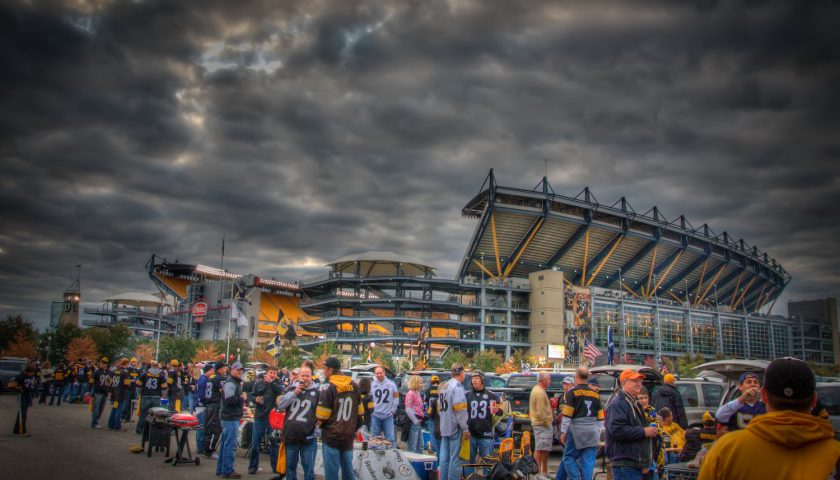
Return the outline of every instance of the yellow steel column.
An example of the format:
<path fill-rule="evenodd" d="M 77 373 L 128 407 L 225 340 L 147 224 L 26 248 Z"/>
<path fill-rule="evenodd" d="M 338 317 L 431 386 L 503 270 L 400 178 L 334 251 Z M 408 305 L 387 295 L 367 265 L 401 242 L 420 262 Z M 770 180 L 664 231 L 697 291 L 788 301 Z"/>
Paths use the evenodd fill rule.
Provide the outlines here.
<path fill-rule="evenodd" d="M 495 218 L 494 213 L 491 213 L 490 224 L 491 222 L 491 230 L 494 249 L 495 257 L 497 268 L 497 275 L 490 275 L 493 277 L 501 276 L 502 272 L 497 239 L 496 231 Z"/>
<path fill-rule="evenodd" d="M 526 240 L 522 247 L 516 255 L 509 264 L 502 276 L 502 279 L 506 278 L 515 266 L 521 256 L 527 248 L 530 243 L 535 236 L 539 231 L 544 221 L 544 218 L 540 218 L 536 226 L 532 232 Z"/>
<path fill-rule="evenodd" d="M 704 300 L 721 274 L 726 268 L 725 266 L 721 268 L 709 283 L 709 284 L 705 290 L 702 295 L 698 300 L 698 306 Z"/>
<path fill-rule="evenodd" d="M 474 259 L 471 260 L 483 271 L 492 279 L 497 277 L 485 267 L 481 263 Z"/>
<path fill-rule="evenodd" d="M 654 287 L 653 291 L 656 292 L 656 291 L 669 274 L 672 268 L 680 258 L 683 252 L 681 250 L 678 254 L 670 264 L 662 276 L 658 281 Z"/>
<path fill-rule="evenodd" d="M 702 288 L 705 275 L 708 263 L 708 259 L 704 262 L 703 267 L 696 292 L 697 296 L 694 301 L 699 301 L 699 294 Z M 687 302 L 689 298 L 687 288 L 686 290 L 686 296 Z"/>
<path fill-rule="evenodd" d="M 653 250 L 651 259 L 651 263 L 647 285 L 647 286 L 643 288 L 643 295 L 645 299 L 649 299 L 650 293 L 650 289 L 654 267 L 658 249 L 658 245 L 656 245 Z"/>
<path fill-rule="evenodd" d="M 588 249 L 589 243 L 590 233 L 589 229 L 586 230 L 585 239 L 583 262 L 581 281 L 581 286 L 585 286 L 586 269 L 586 265 L 588 261 Z"/>
<path fill-rule="evenodd" d="M 737 305 L 741 303 L 747 293 L 757 277 L 757 274 L 752 277 L 752 278 L 743 291 L 738 299 L 738 301 L 733 305 L 736 305 L 732 308 L 737 308 Z"/>
<path fill-rule="evenodd" d="M 586 282 L 586 286 L 590 286 L 598 274 L 609 259 L 614 251 L 622 241 L 624 237 L 623 236 L 618 238 L 618 239 L 613 245 L 610 249 L 607 254 L 595 270 L 588 281 Z"/>
<path fill-rule="evenodd" d="M 740 274 L 736 283 L 735 289 L 732 291 L 734 292 L 730 306 L 730 308 L 734 308 L 737 292 L 740 286 L 743 277 L 746 272 L 745 271 Z"/>

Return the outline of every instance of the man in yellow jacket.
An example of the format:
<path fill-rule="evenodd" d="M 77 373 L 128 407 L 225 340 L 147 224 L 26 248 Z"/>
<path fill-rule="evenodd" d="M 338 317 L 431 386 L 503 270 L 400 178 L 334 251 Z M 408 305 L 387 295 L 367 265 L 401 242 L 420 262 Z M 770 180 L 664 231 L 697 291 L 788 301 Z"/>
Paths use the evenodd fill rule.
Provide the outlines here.
<path fill-rule="evenodd" d="M 772 478 L 787 479 L 816 479 L 837 478 L 837 467 L 840 460 L 840 441 L 835 440 L 833 428 L 828 421 L 811 415 L 811 410 L 817 402 L 814 371 L 804 362 L 789 357 L 772 361 L 765 371 L 765 383 L 761 391 L 761 397 L 767 408 L 767 414 L 754 418 L 745 429 L 725 435 L 715 442 L 702 464 L 698 480 L 724 479 L 729 480 Z"/>

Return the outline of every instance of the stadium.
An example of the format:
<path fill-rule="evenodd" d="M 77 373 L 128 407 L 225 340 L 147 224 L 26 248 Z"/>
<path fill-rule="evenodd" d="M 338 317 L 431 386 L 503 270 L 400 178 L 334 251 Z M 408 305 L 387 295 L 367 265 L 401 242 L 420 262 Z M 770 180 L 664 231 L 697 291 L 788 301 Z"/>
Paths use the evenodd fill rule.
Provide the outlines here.
<path fill-rule="evenodd" d="M 833 365 L 840 341 L 831 320 L 794 316 L 767 315 L 792 278 L 779 263 L 757 247 L 715 231 L 708 225 L 694 226 L 683 216 L 668 220 L 656 206 L 639 214 L 624 197 L 611 205 L 601 204 L 588 187 L 572 197 L 556 193 L 545 177 L 533 189 L 500 186 L 491 169 L 477 194 L 466 202 L 461 214 L 476 224 L 457 273 L 444 274 L 422 260 L 389 252 L 369 252 L 347 256 L 328 263 L 322 276 L 293 282 L 206 266 L 171 262 L 153 255 L 146 268 L 163 296 L 175 298 L 172 309 L 159 308 L 148 320 L 164 329 L 215 341 L 230 334 L 255 346 L 267 344 L 277 334 L 307 349 L 324 342 L 335 342 L 349 355 L 359 359 L 370 345 L 388 349 L 394 357 L 439 357 L 452 348 L 470 352 L 492 348 L 507 358 L 520 349 L 548 363 L 578 364 L 588 343 L 606 353 L 611 336 L 616 356 L 629 362 L 685 355 L 763 359 L 790 356 Z M 124 317 L 105 314 L 110 322 Z M 598 364 L 607 362 L 606 354 L 597 358 Z"/>

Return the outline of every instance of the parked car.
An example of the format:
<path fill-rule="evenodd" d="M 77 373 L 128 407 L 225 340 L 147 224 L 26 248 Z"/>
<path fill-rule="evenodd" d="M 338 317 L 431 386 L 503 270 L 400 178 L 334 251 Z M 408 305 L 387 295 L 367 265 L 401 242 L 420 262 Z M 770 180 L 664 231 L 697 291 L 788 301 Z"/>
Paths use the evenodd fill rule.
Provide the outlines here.
<path fill-rule="evenodd" d="M 508 379 L 506 386 L 510 393 L 508 397 L 511 402 L 511 408 L 515 411 L 524 414 L 528 414 L 531 389 L 537 384 L 538 372 L 524 372 L 511 374 Z M 550 384 L 546 392 L 550 398 L 562 396 L 564 392 L 562 381 L 567 376 L 574 376 L 574 371 L 560 371 L 556 372 L 549 372 L 551 379 Z"/>
<path fill-rule="evenodd" d="M 763 360 L 719 360 L 700 365 L 694 369 L 700 371 L 710 371 L 718 373 L 726 378 L 726 390 L 719 405 L 720 406 L 740 396 L 737 380 L 743 372 L 754 372 L 758 374 L 763 385 L 764 372 L 770 362 Z M 825 381 L 827 382 L 817 382 L 817 393 L 819 401 L 824 405 L 829 414 L 829 418 L 836 432 L 840 432 L 840 382 Z"/>
<path fill-rule="evenodd" d="M 602 407 L 606 409 L 606 405 L 612 396 L 620 387 L 618 380 L 622 371 L 629 369 L 634 370 L 645 375 L 643 384 L 648 390 L 651 398 L 663 382 L 663 377 L 656 369 L 642 365 L 618 364 L 614 365 L 607 365 L 590 368 L 590 379 L 597 379 L 600 386 L 600 394 Z"/>
<path fill-rule="evenodd" d="M 721 403 L 726 385 L 723 378 L 719 377 L 710 377 L 706 378 L 688 378 L 677 380 L 675 387 L 681 396 L 686 413 L 687 421 L 689 427 L 702 425 L 702 417 L 704 412 L 709 411 L 713 416 Z"/>
<path fill-rule="evenodd" d="M 817 388 L 818 400 L 826 410 L 835 432 L 840 432 L 840 382 L 817 382 Z"/>
<path fill-rule="evenodd" d="M 27 364 L 27 359 L 15 357 L 0 357 L 0 392 L 5 391 L 6 384 L 21 372 Z"/>

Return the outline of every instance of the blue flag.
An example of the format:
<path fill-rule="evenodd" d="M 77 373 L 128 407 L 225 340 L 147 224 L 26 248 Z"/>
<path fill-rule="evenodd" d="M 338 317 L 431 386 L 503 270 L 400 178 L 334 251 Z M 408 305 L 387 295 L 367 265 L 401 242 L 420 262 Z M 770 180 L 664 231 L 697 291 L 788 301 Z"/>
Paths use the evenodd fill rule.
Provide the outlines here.
<path fill-rule="evenodd" d="M 609 365 L 614 365 L 614 343 L 612 333 L 611 326 L 608 326 L 608 357 Z"/>

